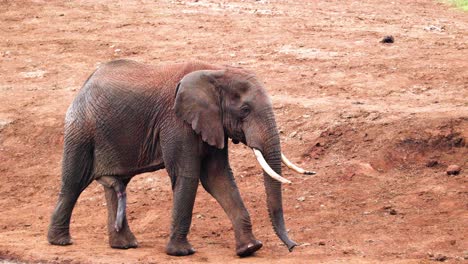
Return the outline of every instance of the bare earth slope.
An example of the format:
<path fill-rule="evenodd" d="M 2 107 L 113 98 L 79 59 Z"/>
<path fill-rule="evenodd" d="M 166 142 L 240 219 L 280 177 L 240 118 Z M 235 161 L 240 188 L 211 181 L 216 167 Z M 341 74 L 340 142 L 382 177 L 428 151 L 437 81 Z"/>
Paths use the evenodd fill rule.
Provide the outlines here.
<path fill-rule="evenodd" d="M 27 1 L 1 0 L 0 8 L 0 259 L 15 259 L 26 262 L 113 263 L 180 263 L 203 262 L 222 263 L 422 263 L 446 259 L 452 262 L 463 262 L 468 256 L 468 196 L 467 171 L 468 142 L 468 14 L 431 0 L 357 1 L 231 1 L 222 4 L 211 1 Z M 293 161 L 320 173 L 312 177 L 301 176 L 285 170 L 285 176 L 293 181 L 292 186 L 284 186 L 285 215 L 290 235 L 302 245 L 289 254 L 274 234 L 268 219 L 260 170 L 249 150 L 239 145 L 231 146 L 231 162 L 242 194 L 252 217 L 255 233 L 265 246 L 253 257 L 242 259 L 236 258 L 233 233 L 227 218 L 218 204 L 201 187 L 196 201 L 191 240 L 198 252 L 190 257 L 176 258 L 165 255 L 164 248 L 169 231 L 171 200 L 169 179 L 164 171 L 137 176 L 129 185 L 129 222 L 140 243 L 141 248 L 123 251 L 110 249 L 107 244 L 105 198 L 101 187 L 94 182 L 81 196 L 72 218 L 71 232 L 76 244 L 66 247 L 49 246 L 46 240 L 46 230 L 59 188 L 63 120 L 66 109 L 86 78 L 99 64 L 117 58 L 130 58 L 143 62 L 157 64 L 197 59 L 214 63 L 238 65 L 254 70 L 270 90 L 280 128 L 283 149 Z M 447 176 L 444 169 L 451 164 L 458 164 L 462 169 L 460 176 Z M 378 42 L 386 35 L 394 35 L 395 44 L 383 44 Z"/>

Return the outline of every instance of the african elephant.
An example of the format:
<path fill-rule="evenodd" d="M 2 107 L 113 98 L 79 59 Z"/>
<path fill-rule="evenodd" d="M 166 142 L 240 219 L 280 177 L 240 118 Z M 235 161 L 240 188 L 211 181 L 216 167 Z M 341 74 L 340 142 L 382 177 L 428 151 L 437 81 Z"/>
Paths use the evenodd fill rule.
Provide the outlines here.
<path fill-rule="evenodd" d="M 80 194 L 92 181 L 96 180 L 104 186 L 108 210 L 108 229 L 110 246 L 114 248 L 137 248 L 137 240 L 130 230 L 126 216 L 126 187 L 132 177 L 138 174 L 166 168 L 171 180 L 173 192 L 173 206 L 171 232 L 165 253 L 179 256 L 193 254 L 194 250 L 186 238 L 190 228 L 194 202 L 199 180 L 203 186 L 220 204 L 233 224 L 236 243 L 236 253 L 240 256 L 247 256 L 261 248 L 263 244 L 254 237 L 250 218 L 238 191 L 228 160 L 228 137 L 235 143 L 241 142 L 251 148 L 264 169 L 264 179 L 269 215 L 276 234 L 290 250 L 298 244 L 288 238 L 283 217 L 281 183 L 290 182 L 281 177 L 281 164 L 282 156 L 279 137 L 271 102 L 263 86 L 252 73 L 237 67 L 220 67 L 198 62 L 185 63 L 155 67 L 128 60 L 117 60 L 102 65 L 89 77 L 67 111 L 65 123 L 61 189 L 48 231 L 48 242 L 55 245 L 68 245 L 72 243 L 69 231 L 70 220 L 73 208 Z M 301 173 L 312 174 L 292 165 L 283 155 L 283 161 L 290 167 Z"/>

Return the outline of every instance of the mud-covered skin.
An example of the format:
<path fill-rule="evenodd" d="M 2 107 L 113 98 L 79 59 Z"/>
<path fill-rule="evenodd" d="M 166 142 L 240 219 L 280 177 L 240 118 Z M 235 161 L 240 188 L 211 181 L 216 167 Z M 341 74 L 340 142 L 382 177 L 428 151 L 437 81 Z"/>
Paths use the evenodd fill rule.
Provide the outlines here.
<path fill-rule="evenodd" d="M 236 251 L 239 256 L 251 255 L 263 246 L 253 235 L 250 217 L 241 198 L 229 165 L 227 146 L 228 138 L 261 151 L 269 164 L 277 173 L 281 174 L 281 151 L 278 133 L 270 99 L 262 85 L 252 73 L 239 68 L 214 66 L 199 62 L 153 67 L 126 60 L 109 62 L 97 69 L 86 82 L 67 112 L 65 123 L 61 194 L 51 219 L 48 237 L 50 243 L 56 245 L 70 244 L 69 224 L 72 210 L 80 194 L 94 179 L 104 186 L 108 209 L 108 221 L 109 243 L 112 248 L 137 248 L 138 242 L 130 230 L 126 216 L 126 187 L 132 177 L 140 173 L 166 168 L 171 180 L 173 192 L 173 207 L 171 233 L 166 252 L 170 255 L 182 256 L 196 252 L 187 240 L 197 188 L 200 180 L 205 188 L 220 204 L 232 222 L 236 240 Z M 287 237 L 282 208 L 281 185 L 265 175 L 268 208 L 274 229 L 280 239 L 291 249 L 296 244 Z"/>

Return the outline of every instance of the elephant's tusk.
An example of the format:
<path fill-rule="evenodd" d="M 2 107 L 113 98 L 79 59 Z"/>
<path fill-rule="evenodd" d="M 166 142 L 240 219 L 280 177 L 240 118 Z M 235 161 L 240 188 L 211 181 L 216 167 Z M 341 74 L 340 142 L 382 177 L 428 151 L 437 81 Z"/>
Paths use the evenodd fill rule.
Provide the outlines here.
<path fill-rule="evenodd" d="M 295 171 L 302 174 L 309 175 L 313 175 L 317 173 L 313 171 L 307 171 L 297 166 L 288 160 L 284 154 L 282 153 L 281 155 L 282 161 L 286 166 Z"/>
<path fill-rule="evenodd" d="M 259 150 L 253 148 L 253 151 L 258 161 L 263 169 L 269 176 L 278 181 L 282 183 L 292 184 L 290 183 L 292 182 L 284 178 L 275 172 L 268 164 L 262 154 Z"/>

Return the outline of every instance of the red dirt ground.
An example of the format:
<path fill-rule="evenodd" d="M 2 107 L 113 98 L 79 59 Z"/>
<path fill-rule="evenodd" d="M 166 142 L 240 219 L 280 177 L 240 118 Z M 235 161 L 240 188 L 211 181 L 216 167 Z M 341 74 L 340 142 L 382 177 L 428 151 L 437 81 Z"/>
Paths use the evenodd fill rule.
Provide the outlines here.
<path fill-rule="evenodd" d="M 28 1 L 1 0 L 0 5 L 0 209 L 0 259 L 28 262 L 75 263 L 185 263 L 193 262 L 266 263 L 427 263 L 434 261 L 464 262 L 468 257 L 468 198 L 467 169 L 468 143 L 468 14 L 432 0 L 298 1 L 237 1 L 218 3 L 210 1 Z M 153 65 L 197 59 L 218 64 L 238 65 L 254 70 L 267 86 L 275 106 L 284 151 L 292 161 L 319 173 L 315 176 L 301 176 L 285 169 L 283 174 L 294 183 L 284 187 L 285 215 L 290 236 L 302 244 L 289 254 L 274 234 L 268 219 L 260 168 L 248 148 L 238 145 L 231 147 L 231 162 L 243 197 L 251 214 L 256 235 L 265 245 L 254 257 L 240 259 L 235 256 L 233 232 L 229 222 L 219 205 L 201 187 L 197 196 L 190 239 L 198 252 L 193 256 L 178 258 L 167 256 L 164 252 L 169 230 L 171 203 L 170 185 L 165 171 L 137 176 L 129 186 L 129 222 L 141 245 L 139 249 L 115 250 L 107 246 L 105 198 L 101 187 L 94 182 L 81 196 L 72 217 L 71 232 L 76 244 L 66 247 L 50 246 L 46 240 L 47 225 L 59 190 L 63 122 L 65 111 L 85 79 L 99 64 L 117 58 L 130 58 Z M 452 163 L 462 167 L 461 175 L 447 176 L 444 169 Z M 396 43 L 384 44 L 379 42 L 385 35 L 393 35 Z"/>

